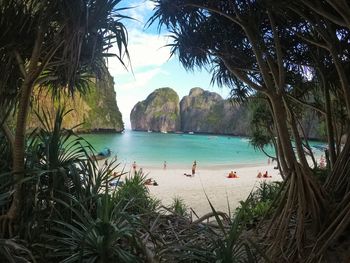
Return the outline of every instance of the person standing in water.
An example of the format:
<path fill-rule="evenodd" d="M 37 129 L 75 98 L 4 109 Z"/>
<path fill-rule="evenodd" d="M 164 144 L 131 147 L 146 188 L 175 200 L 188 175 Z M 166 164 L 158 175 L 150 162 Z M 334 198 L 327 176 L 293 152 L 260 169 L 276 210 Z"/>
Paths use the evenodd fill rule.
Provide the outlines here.
<path fill-rule="evenodd" d="M 164 161 L 163 167 L 164 171 L 167 167 L 167 163 L 168 162 Z"/>
<path fill-rule="evenodd" d="M 192 176 L 196 175 L 195 174 L 196 166 L 197 165 L 196 160 L 195 160 L 192 166 Z"/>

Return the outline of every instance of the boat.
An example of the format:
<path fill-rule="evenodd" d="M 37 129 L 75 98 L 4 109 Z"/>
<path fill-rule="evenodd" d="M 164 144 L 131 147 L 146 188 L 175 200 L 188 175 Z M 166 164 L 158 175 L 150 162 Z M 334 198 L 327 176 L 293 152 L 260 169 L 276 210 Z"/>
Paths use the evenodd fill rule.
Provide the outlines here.
<path fill-rule="evenodd" d="M 105 147 L 105 148 L 96 155 L 95 154 L 95 159 L 98 160 L 102 160 L 111 156 L 111 150 L 109 148 Z"/>
<path fill-rule="evenodd" d="M 166 134 L 168 132 L 166 131 L 162 131 L 160 132 Z"/>
<path fill-rule="evenodd" d="M 189 131 L 191 132 L 188 132 L 188 134 L 192 134 L 191 135 L 195 133 L 193 131 Z"/>
<path fill-rule="evenodd" d="M 152 133 L 152 130 L 149 130 L 146 132 L 151 133 Z"/>

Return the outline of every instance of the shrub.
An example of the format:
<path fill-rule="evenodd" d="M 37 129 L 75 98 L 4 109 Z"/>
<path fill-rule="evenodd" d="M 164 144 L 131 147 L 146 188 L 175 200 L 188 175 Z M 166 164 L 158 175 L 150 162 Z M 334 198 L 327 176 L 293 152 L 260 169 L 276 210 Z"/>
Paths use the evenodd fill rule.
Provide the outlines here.
<path fill-rule="evenodd" d="M 137 239 L 136 231 L 134 226 L 138 220 L 136 216 L 131 216 L 123 210 L 120 204 L 116 204 L 115 196 L 107 193 L 99 196 L 96 203 L 96 213 L 91 213 L 76 199 L 72 195 L 67 195 L 72 202 L 68 204 L 61 200 L 54 200 L 66 207 L 72 214 L 71 218 L 67 218 L 60 220 L 56 219 L 49 220 L 51 232 L 43 235 L 51 253 L 47 254 L 49 258 L 66 262 L 140 262 L 137 252 L 140 251 Z"/>
<path fill-rule="evenodd" d="M 171 204 L 170 209 L 174 211 L 175 214 L 182 216 L 187 216 L 188 214 L 187 209 L 188 211 L 188 209 L 183 199 L 179 197 L 175 197 L 174 196 L 172 206 Z"/>
<path fill-rule="evenodd" d="M 240 206 L 236 210 L 236 217 L 239 217 L 239 220 L 249 228 L 254 227 L 258 221 L 267 216 L 271 215 L 274 210 L 276 202 L 274 202 L 276 198 L 278 198 L 281 191 L 282 183 L 278 182 L 267 183 L 264 181 L 259 185 L 255 191 L 253 191 L 245 201 L 240 201 Z"/>
<path fill-rule="evenodd" d="M 158 206 L 160 202 L 156 199 L 151 197 L 148 189 L 145 184 L 146 176 L 140 172 L 136 172 L 135 175 L 127 177 L 123 185 L 117 190 L 116 195 L 116 200 L 123 206 L 124 206 L 126 211 L 132 214 L 142 214 L 155 211 Z"/>

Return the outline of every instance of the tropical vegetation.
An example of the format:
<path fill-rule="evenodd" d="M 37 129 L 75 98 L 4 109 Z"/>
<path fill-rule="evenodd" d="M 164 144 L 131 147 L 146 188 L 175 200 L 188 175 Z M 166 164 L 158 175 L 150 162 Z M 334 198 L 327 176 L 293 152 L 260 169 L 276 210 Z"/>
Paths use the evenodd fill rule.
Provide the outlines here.
<path fill-rule="evenodd" d="M 350 221 L 346 215 L 349 211 L 349 162 L 350 140 L 347 135 L 349 130 L 350 96 L 349 81 L 346 73 L 349 63 L 349 30 L 348 15 L 350 10 L 348 1 L 323 0 L 319 1 L 285 1 L 263 0 L 244 1 L 236 0 L 229 1 L 155 0 L 155 12 L 149 23 L 158 23 L 160 28 L 164 27 L 171 32 L 172 41 L 172 54 L 177 55 L 183 66 L 188 69 L 205 68 L 211 71 L 215 82 L 231 87 L 233 96 L 240 101 L 261 97 L 268 114 L 263 114 L 266 121 L 254 134 L 254 144 L 261 148 L 270 143 L 275 145 L 277 158 L 285 181 L 285 186 L 274 215 L 267 228 L 269 241 L 266 246 L 269 255 L 275 260 L 315 262 L 326 258 L 327 252 L 341 237 L 346 236 Z M 307 155 L 311 153 L 300 122 L 304 108 L 314 109 L 325 121 L 328 148 L 326 153 L 328 172 L 325 182 L 319 182 L 315 176 L 316 162 L 308 162 Z M 255 121 L 255 126 L 259 127 L 259 123 Z"/>
<path fill-rule="evenodd" d="M 275 157 L 284 180 L 282 184 L 262 185 L 231 215 L 216 211 L 208 199 L 212 211 L 204 216 L 195 218 L 195 211 L 190 211 L 180 198 L 175 199 L 173 205 L 165 207 L 150 196 L 145 184 L 145 176 L 140 172 L 127 178 L 123 184 L 118 181 L 123 172 L 116 159 L 101 165 L 95 160 L 93 147 L 73 132 L 72 127 L 62 127 L 62 121 L 70 111 L 58 104 L 55 117 L 42 110 L 37 112 L 42 126 L 28 134 L 27 119 L 34 87 L 50 91 L 54 100 L 65 94 L 73 96 L 75 92 L 87 93 L 91 78 L 98 78 L 106 68 L 104 58 L 113 55 L 117 56 L 122 64 L 124 55 L 128 56 L 126 29 L 121 21 L 126 18 L 118 7 L 120 0 L 79 0 L 73 1 L 1 0 L 0 8 L 0 125 L 0 258 L 6 262 L 254 262 L 262 261 L 283 262 L 339 262 L 348 260 L 343 248 L 349 242 L 350 212 L 350 140 L 349 136 L 350 100 L 349 78 L 346 73 L 349 68 L 350 4 L 345 0 L 297 0 L 293 1 L 261 0 L 154 0 L 155 6 L 154 14 L 149 21 L 167 29 L 172 37 L 172 54 L 177 56 L 186 69 L 205 68 L 212 73 L 213 81 L 231 88 L 232 98 L 242 103 L 251 103 L 252 144 L 262 151 L 269 143 L 275 147 Z M 315 112 L 323 121 L 328 146 L 325 151 L 326 167 L 320 166 L 312 155 L 302 120 L 306 108 Z M 118 47 L 118 54 L 109 54 L 108 50 L 113 44 Z M 113 169 L 121 170 L 115 179 L 110 175 Z M 14 127 L 9 126 L 9 117 L 14 119 Z"/>

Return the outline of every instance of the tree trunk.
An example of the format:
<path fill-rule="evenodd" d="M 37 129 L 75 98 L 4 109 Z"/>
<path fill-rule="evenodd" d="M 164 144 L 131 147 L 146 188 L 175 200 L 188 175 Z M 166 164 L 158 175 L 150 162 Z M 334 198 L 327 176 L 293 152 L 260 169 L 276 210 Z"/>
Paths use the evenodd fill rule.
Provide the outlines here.
<path fill-rule="evenodd" d="M 12 150 L 13 150 L 14 144 L 14 136 L 12 132 L 8 126 L 5 120 L 4 123 L 2 125 L 2 129 L 10 145 L 11 149 Z"/>
<path fill-rule="evenodd" d="M 289 131 L 287 125 L 287 115 L 282 96 L 270 93 L 269 92 L 268 96 L 270 100 L 273 112 L 276 127 L 281 149 L 282 149 L 283 153 L 286 163 L 288 171 L 284 171 L 287 175 L 290 171 L 293 166 L 296 159 L 294 154 L 292 145 L 290 140 Z"/>
<path fill-rule="evenodd" d="M 291 111 L 290 113 L 290 122 L 292 129 L 293 136 L 295 141 L 296 148 L 299 160 L 301 164 L 305 169 L 309 169 L 310 168 L 306 158 L 305 153 L 303 148 L 303 144 L 301 139 L 299 133 L 296 122 L 294 114 Z"/>
<path fill-rule="evenodd" d="M 19 212 L 21 208 L 22 190 L 21 192 L 22 185 L 21 181 L 24 177 L 24 164 L 25 142 L 25 138 L 27 118 L 28 113 L 29 109 L 29 104 L 33 85 L 33 81 L 29 81 L 24 82 L 21 88 L 21 90 L 16 123 L 16 128 L 14 141 L 13 148 L 13 172 L 15 185 L 14 190 L 13 200 L 10 208 L 8 212 L 8 216 L 13 219 L 17 218 Z"/>
<path fill-rule="evenodd" d="M 13 163 L 14 191 L 12 202 L 9 210 L 3 219 L 2 217 L 0 221 L 3 233 L 7 231 L 10 237 L 13 233 L 14 224 L 18 217 L 21 210 L 22 200 L 22 181 L 24 177 L 25 169 L 25 140 L 27 119 L 33 87 L 35 82 L 42 70 L 42 65 L 39 65 L 40 55 L 42 45 L 43 35 L 41 28 L 38 28 L 37 37 L 33 49 L 27 72 L 25 73 L 23 84 L 21 85 L 16 123 L 16 127 L 13 148 Z"/>
<path fill-rule="evenodd" d="M 267 230 L 271 239 L 270 247 L 268 253 L 274 258 L 280 258 L 280 250 L 284 251 L 288 254 L 288 260 L 302 261 L 301 260 L 305 254 L 305 238 L 308 228 L 312 228 L 314 233 L 318 233 L 325 216 L 324 211 L 326 204 L 323 190 L 313 176 L 309 167 L 301 166 L 298 162 L 293 149 L 289 136 L 289 131 L 287 121 L 287 110 L 281 94 L 269 94 L 272 106 L 280 143 L 282 148 L 288 170 L 282 172 L 286 173 L 286 188 L 278 208 L 275 213 Z"/>
<path fill-rule="evenodd" d="M 330 99 L 329 88 L 325 83 L 323 84 L 325 101 L 326 119 L 326 124 L 327 136 L 329 152 L 330 164 L 330 169 L 332 169 L 336 161 L 336 156 L 335 141 L 333 124 L 332 119 L 332 115 L 331 104 Z"/>

